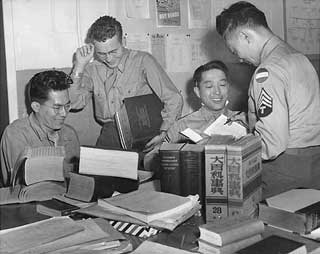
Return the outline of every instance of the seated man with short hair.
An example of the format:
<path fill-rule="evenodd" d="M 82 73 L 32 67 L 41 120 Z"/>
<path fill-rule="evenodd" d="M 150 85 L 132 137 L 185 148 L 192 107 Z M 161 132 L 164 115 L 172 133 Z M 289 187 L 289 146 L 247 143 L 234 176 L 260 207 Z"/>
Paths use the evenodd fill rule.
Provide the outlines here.
<path fill-rule="evenodd" d="M 1 140 L 0 147 L 0 158 L 1 168 L 0 177 L 0 203 L 6 203 L 19 201 L 19 196 L 23 186 L 17 185 L 13 190 L 13 170 L 21 153 L 28 147 L 34 148 L 45 146 L 63 146 L 65 150 L 65 163 L 64 168 L 65 176 L 71 171 L 75 170 L 79 160 L 80 148 L 78 137 L 75 130 L 70 126 L 64 123 L 70 109 L 70 101 L 68 89 L 72 81 L 70 77 L 62 71 L 52 70 L 48 70 L 36 74 L 32 77 L 27 86 L 30 98 L 29 99 L 32 112 L 27 118 L 18 119 L 6 127 Z M 62 188 L 57 188 L 57 192 L 61 192 Z M 47 193 L 44 189 L 43 193 L 44 197 Z"/>
<path fill-rule="evenodd" d="M 195 83 L 194 92 L 201 101 L 202 107 L 198 110 L 181 118 L 168 129 L 166 140 L 171 143 L 174 143 L 186 141 L 186 137 L 179 133 L 188 127 L 200 133 L 201 133 L 214 121 L 222 114 L 226 115 L 228 117 L 236 115 L 239 120 L 246 122 L 245 115 L 244 113 L 236 114 L 238 113 L 227 108 L 227 99 L 230 85 L 228 79 L 228 68 L 222 61 L 214 60 L 202 65 L 195 70 L 193 77 L 194 85 Z"/>

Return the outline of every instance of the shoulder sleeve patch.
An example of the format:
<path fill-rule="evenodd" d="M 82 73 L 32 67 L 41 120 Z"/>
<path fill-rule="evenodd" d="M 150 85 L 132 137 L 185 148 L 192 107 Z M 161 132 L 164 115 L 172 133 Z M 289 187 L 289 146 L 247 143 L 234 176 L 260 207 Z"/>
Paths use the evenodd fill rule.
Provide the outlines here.
<path fill-rule="evenodd" d="M 269 76 L 269 71 L 265 68 L 262 68 L 258 69 L 255 75 L 255 80 L 259 83 L 261 83 L 267 80 Z"/>

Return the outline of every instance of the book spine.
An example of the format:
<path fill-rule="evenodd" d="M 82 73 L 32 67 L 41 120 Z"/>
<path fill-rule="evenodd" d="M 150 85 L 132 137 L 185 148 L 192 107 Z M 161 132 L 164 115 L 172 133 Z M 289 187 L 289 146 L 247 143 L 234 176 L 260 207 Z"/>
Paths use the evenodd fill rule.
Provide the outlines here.
<path fill-rule="evenodd" d="M 220 218 L 228 216 L 228 196 L 227 189 L 226 154 L 226 149 L 225 145 L 209 145 L 205 147 L 205 190 L 206 212 L 206 222 L 213 221 Z"/>
<path fill-rule="evenodd" d="M 204 176 L 204 149 L 196 150 L 189 150 L 182 149 L 180 152 L 181 177 L 181 196 L 185 196 L 198 194 L 201 206 L 201 215 L 205 216 L 205 199 Z M 195 147 L 200 145 L 194 145 Z M 194 146 L 193 145 L 189 144 L 190 146 Z"/>
<path fill-rule="evenodd" d="M 233 216 L 246 213 L 250 211 L 251 214 L 257 207 L 257 203 L 261 201 L 261 186 L 262 182 L 261 175 L 262 170 L 261 153 L 261 146 L 259 145 L 260 139 L 255 139 L 256 142 L 249 142 L 240 146 L 233 146 L 232 144 L 227 146 L 227 153 L 228 189 L 229 215 Z"/>
<path fill-rule="evenodd" d="M 181 173 L 182 195 L 185 196 L 198 194 L 202 199 L 204 191 L 202 186 L 204 174 L 204 155 L 203 151 L 196 151 L 180 150 L 181 168 Z"/>
<path fill-rule="evenodd" d="M 218 254 L 230 254 L 234 253 L 255 243 L 261 240 L 262 240 L 262 235 L 258 234 L 247 238 L 237 241 L 231 243 L 223 246 L 215 246 L 209 243 L 205 242 L 199 241 L 199 251 L 202 253 L 208 253 L 213 254 L 211 253 Z"/>
<path fill-rule="evenodd" d="M 181 195 L 181 183 L 180 170 L 181 172 L 180 165 L 180 151 L 178 150 L 160 150 L 159 154 L 160 158 L 160 164 L 162 171 L 160 178 L 161 190 L 163 192 L 171 193 L 174 194 Z"/>

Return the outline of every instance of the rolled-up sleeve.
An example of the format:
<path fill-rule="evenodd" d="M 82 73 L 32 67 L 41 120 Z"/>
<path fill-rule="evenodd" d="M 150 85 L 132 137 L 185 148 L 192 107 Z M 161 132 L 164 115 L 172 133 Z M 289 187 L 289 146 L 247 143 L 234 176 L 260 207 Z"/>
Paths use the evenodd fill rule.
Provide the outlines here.
<path fill-rule="evenodd" d="M 81 74 L 76 76 L 74 73 L 71 73 L 71 77 L 74 83 L 70 85 L 69 91 L 72 107 L 74 109 L 81 109 L 85 107 L 91 99 L 92 98 L 93 86 L 93 82 L 88 70 L 86 68 L 83 74 L 82 72 Z"/>
<path fill-rule="evenodd" d="M 151 88 L 157 95 L 164 104 L 164 109 L 163 107 L 162 114 L 163 122 L 160 129 L 162 131 L 167 131 L 168 129 L 181 115 L 183 104 L 183 99 L 181 94 L 171 80 L 168 75 L 159 64 L 152 55 L 148 54 L 143 58 L 143 69 L 145 77 Z"/>

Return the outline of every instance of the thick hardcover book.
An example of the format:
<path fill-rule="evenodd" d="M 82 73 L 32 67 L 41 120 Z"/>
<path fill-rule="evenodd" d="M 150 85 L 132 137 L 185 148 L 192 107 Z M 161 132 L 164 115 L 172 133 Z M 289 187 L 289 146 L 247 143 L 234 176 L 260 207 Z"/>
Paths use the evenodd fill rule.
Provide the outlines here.
<path fill-rule="evenodd" d="M 70 179 L 68 189 L 66 194 L 66 197 L 86 202 L 90 202 L 95 201 L 99 198 L 104 198 L 109 197 L 113 194 L 112 182 L 112 178 L 104 176 L 90 175 L 85 175 L 74 173 L 70 173 Z"/>
<path fill-rule="evenodd" d="M 198 240 L 199 246 L 199 252 L 205 254 L 232 254 L 239 250 L 249 246 L 261 240 L 262 238 L 260 234 L 257 234 L 252 236 L 236 241 L 230 243 L 222 246 L 218 246 L 206 241 L 200 239 Z M 258 251 L 256 254 L 260 254 Z"/>
<path fill-rule="evenodd" d="M 261 146 L 261 139 L 258 137 L 250 134 L 243 137 L 231 144 L 227 145 L 227 163 L 228 185 L 228 206 L 230 216 L 241 214 L 251 214 L 256 210 L 258 202 L 261 202 L 262 171 Z"/>
<path fill-rule="evenodd" d="M 142 221 L 148 223 L 152 221 L 159 220 L 176 214 L 180 214 L 181 216 L 191 210 L 195 205 L 197 201 L 197 197 L 184 197 L 168 193 L 154 191 L 150 191 L 146 192 L 142 190 L 139 190 L 105 199 L 98 199 L 98 205 L 110 210 L 111 211 L 116 213 L 128 215 L 132 217 Z"/>
<path fill-rule="evenodd" d="M 42 147 L 28 147 L 20 154 L 13 171 L 12 178 L 12 184 L 22 183 L 26 185 L 29 185 L 43 181 L 64 181 L 63 164 L 64 162 L 65 150 L 63 146 L 44 146 Z"/>
<path fill-rule="evenodd" d="M 204 146 L 195 144 L 185 144 L 180 151 L 181 178 L 181 195 L 185 196 L 198 194 L 200 198 L 200 202 L 202 206 L 202 213 L 205 217 L 205 199 L 204 176 L 205 172 L 204 161 Z"/>
<path fill-rule="evenodd" d="M 288 191 L 267 199 L 259 203 L 259 218 L 266 223 L 277 227 L 292 231 L 298 233 L 307 234 L 320 226 L 320 191 L 311 189 L 293 189 Z"/>
<path fill-rule="evenodd" d="M 180 151 L 185 144 L 180 143 L 176 144 L 170 143 L 165 143 L 161 145 L 159 152 L 161 172 L 160 177 L 161 191 L 174 194 L 181 195 L 181 170 L 180 155 Z"/>
<path fill-rule="evenodd" d="M 208 223 L 199 226 L 200 234 L 200 239 L 210 243 L 218 246 L 222 246 L 241 239 L 247 238 L 254 235 L 262 233 L 264 230 L 264 225 L 262 221 L 257 219 L 251 218 L 247 216 L 236 216 L 234 217 L 224 218 L 215 222 Z"/>
<path fill-rule="evenodd" d="M 211 144 L 205 146 L 205 185 L 206 215 L 206 222 L 208 222 L 228 216 L 228 197 L 227 174 L 227 169 L 226 165 L 227 161 L 226 154 L 226 144 Z"/>
<path fill-rule="evenodd" d="M 148 94 L 146 95 L 137 96 L 126 98 L 124 99 L 120 111 L 115 113 L 115 120 L 121 143 L 123 149 L 128 150 L 134 149 L 135 150 L 142 150 L 147 142 L 160 133 L 160 128 L 162 123 L 162 119 L 161 112 L 163 108 L 163 104 L 158 97 L 154 94 Z"/>
<path fill-rule="evenodd" d="M 272 235 L 256 243 L 242 249 L 235 253 L 242 254 L 280 254 L 278 253 L 285 254 L 306 254 L 307 250 L 305 244 L 300 242 L 283 237 L 276 235 Z"/>
<path fill-rule="evenodd" d="M 51 200 L 42 201 L 37 203 L 36 207 L 36 211 L 39 213 L 50 216 L 54 217 L 57 216 L 67 216 L 71 214 L 74 211 L 80 208 L 78 207 L 56 199 L 51 199 Z"/>

